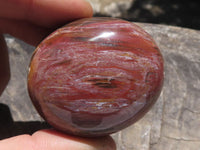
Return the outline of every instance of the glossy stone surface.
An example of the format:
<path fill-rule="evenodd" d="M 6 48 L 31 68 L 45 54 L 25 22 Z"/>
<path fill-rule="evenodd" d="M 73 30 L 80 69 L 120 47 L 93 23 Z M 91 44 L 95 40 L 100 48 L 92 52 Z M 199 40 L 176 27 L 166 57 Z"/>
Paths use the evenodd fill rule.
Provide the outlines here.
<path fill-rule="evenodd" d="M 43 118 L 50 124 L 57 129 L 67 133 L 82 136 L 100 136 L 112 133 L 122 129 L 130 125 L 142 117 L 151 107 L 155 102 L 159 95 L 162 87 L 163 79 L 163 60 L 159 50 L 152 38 L 146 32 L 136 25 L 132 23 L 123 20 L 110 18 L 90 18 L 76 21 L 69 24 L 57 30 L 44 40 L 36 49 L 31 61 L 28 79 L 28 84 L 29 94 L 36 108 Z"/>

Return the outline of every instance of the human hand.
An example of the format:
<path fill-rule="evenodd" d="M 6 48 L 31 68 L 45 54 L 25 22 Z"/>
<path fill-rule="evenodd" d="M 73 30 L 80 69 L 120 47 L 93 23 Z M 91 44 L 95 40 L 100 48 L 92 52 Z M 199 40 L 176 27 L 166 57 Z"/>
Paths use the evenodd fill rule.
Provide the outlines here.
<path fill-rule="evenodd" d="M 33 135 L 22 135 L 14 137 L 4 140 L 0 141 L 0 149 L 3 150 L 116 150 L 115 145 L 111 137 L 107 136 L 108 137 L 92 138 L 94 139 L 89 138 L 85 138 L 75 137 L 63 134 L 53 130 L 43 130 L 35 132 Z"/>
<path fill-rule="evenodd" d="M 2 34 L 7 33 L 12 35 L 18 38 L 23 40 L 28 43 L 35 46 L 40 43 L 40 41 L 56 28 L 68 22 L 79 18 L 90 17 L 92 16 L 92 9 L 88 2 L 81 0 L 26 0 L 0 0 L 0 96 L 5 88 L 9 80 L 10 76 L 8 56 L 7 48 L 4 40 Z"/>
<path fill-rule="evenodd" d="M 1 34 L 7 33 L 25 41 L 26 42 L 35 46 L 45 37 L 52 31 L 58 27 L 67 23 L 68 22 L 79 18 L 90 17 L 92 16 L 92 9 L 90 5 L 86 2 L 82 0 L 17 0 L 1 0 L 0 3 L 0 95 L 6 86 L 9 80 L 10 74 L 9 67 L 8 54 L 6 44 Z M 115 150 L 115 144 L 111 137 L 89 138 L 83 138 L 71 136 L 52 130 L 42 130 L 38 131 L 31 135 L 21 135 L 0 141 L 0 150 L 55 150 L 63 150 L 67 149 L 72 150 Z"/>
<path fill-rule="evenodd" d="M 53 30 L 58 27 L 68 22 L 79 18 L 90 17 L 92 16 L 92 9 L 89 3 L 85 1 L 81 0 L 25 0 L 0 0 L 0 33 L 8 33 L 16 37 L 21 39 L 30 44 L 36 45 Z"/>

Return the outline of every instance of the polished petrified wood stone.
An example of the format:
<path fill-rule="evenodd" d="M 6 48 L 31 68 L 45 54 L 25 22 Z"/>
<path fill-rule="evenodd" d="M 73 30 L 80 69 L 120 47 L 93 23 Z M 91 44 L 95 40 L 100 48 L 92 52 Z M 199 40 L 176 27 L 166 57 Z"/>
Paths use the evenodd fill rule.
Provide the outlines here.
<path fill-rule="evenodd" d="M 115 132 L 128 126 L 138 120 L 148 111 L 158 98 L 162 87 L 163 79 L 163 60 L 159 50 L 151 36 L 138 26 L 132 23 L 123 20 L 111 18 L 89 18 L 79 20 L 71 23 L 57 30 L 49 36 L 39 45 L 34 53 L 30 66 L 30 70 L 28 78 L 28 87 L 30 96 L 38 111 L 48 123 L 57 129 L 68 133 L 83 136 L 101 136 Z"/>

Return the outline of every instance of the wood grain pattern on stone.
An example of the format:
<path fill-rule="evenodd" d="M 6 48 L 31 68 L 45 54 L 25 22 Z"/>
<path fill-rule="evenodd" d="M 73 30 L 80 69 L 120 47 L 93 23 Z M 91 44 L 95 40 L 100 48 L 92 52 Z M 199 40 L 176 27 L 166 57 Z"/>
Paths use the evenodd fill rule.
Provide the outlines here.
<path fill-rule="evenodd" d="M 57 30 L 44 39 L 36 49 L 32 58 L 28 78 L 28 90 L 32 101 L 38 111 L 43 118 L 56 129 L 64 132 L 70 134 L 87 137 L 95 137 L 114 133 L 132 124 L 144 116 L 146 113 L 156 101 L 160 94 L 163 83 L 163 59 L 158 48 L 152 38 L 143 30 L 138 26 L 130 22 L 120 19 L 104 17 L 94 17 L 75 21 Z"/>
<path fill-rule="evenodd" d="M 140 26 L 153 36 L 164 57 L 165 63 L 165 80 L 163 89 L 160 97 L 149 113 L 142 119 L 133 125 L 117 133 L 112 135 L 117 144 L 118 150 L 198 150 L 200 146 L 200 66 L 200 31 L 168 26 L 151 24 L 137 24 Z M 42 122 L 42 120 L 33 107 L 27 92 L 26 84 L 28 67 L 31 55 L 34 48 L 18 40 L 8 36 L 6 39 L 8 45 L 10 61 L 11 75 L 11 79 L 6 89 L 0 97 L 0 111 L 1 115 L 0 124 L 0 139 L 24 133 L 30 133 L 41 128 L 49 127 L 48 125 Z"/>

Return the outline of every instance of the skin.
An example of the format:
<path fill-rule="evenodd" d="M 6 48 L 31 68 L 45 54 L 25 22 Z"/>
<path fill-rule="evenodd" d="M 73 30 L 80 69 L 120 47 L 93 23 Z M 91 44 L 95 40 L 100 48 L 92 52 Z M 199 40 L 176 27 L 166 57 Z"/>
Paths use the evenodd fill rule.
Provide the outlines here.
<path fill-rule="evenodd" d="M 0 3 L 0 95 L 1 95 L 10 79 L 10 74 L 8 57 L 8 53 L 5 41 L 2 35 L 3 34 L 7 33 L 20 39 L 32 45 L 36 46 L 50 33 L 57 28 L 73 20 L 80 18 L 91 17 L 93 12 L 90 4 L 85 1 L 81 0 L 16 0 L 1 0 Z M 21 135 L 0 141 L 0 149 L 7 150 L 46 150 L 88 150 L 115 150 L 116 148 L 115 144 L 113 140 L 110 136 L 90 139 L 91 138 L 83 138 L 70 136 L 53 130 L 41 130 L 36 132 L 31 135 Z"/>

